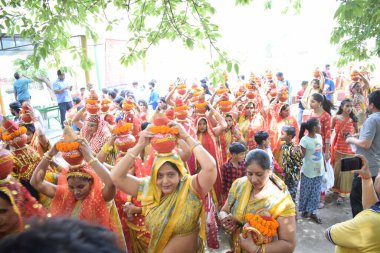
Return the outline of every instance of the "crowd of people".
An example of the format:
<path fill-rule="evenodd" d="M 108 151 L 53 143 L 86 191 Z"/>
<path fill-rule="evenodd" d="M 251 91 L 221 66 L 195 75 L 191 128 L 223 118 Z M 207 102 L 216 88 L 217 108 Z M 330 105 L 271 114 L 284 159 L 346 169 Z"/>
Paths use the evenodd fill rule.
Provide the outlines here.
<path fill-rule="evenodd" d="M 62 243 L 62 229 L 77 227 L 79 231 L 67 231 L 71 239 L 101 245 L 84 231 L 98 228 L 101 234 L 108 230 L 111 236 L 101 239 L 117 252 L 205 252 L 206 248 L 219 248 L 218 229 L 223 229 L 230 237 L 231 252 L 293 252 L 296 247 L 296 222 L 298 215 L 319 224 L 324 223 L 317 210 L 324 207 L 326 191 L 336 191 L 338 206 L 350 198 L 354 219 L 333 226 L 326 231 L 326 238 L 336 245 L 336 252 L 380 252 L 377 232 L 380 226 L 379 205 L 376 193 L 380 193 L 380 91 L 369 92 L 369 78 L 365 73 L 353 72 L 347 84 L 350 92 L 345 99 L 334 103 L 334 82 L 326 65 L 325 71 L 315 71 L 313 80 L 303 82 L 296 98 L 292 99 L 292 86 L 281 71 L 274 76 L 269 70 L 263 76 L 251 74 L 247 81 L 241 76 L 238 84 L 231 88 L 226 74 L 225 83 L 213 88 L 203 79 L 199 84 L 170 84 L 165 96 L 159 97 L 154 80 L 148 83 L 150 92 L 145 101 L 136 81 L 129 90 L 104 89 L 97 93 L 91 84 L 81 90 L 79 95 L 72 98 L 70 93 L 72 86 L 65 81 L 65 74 L 59 70 L 57 80 L 53 85 L 61 115 L 62 138 L 54 144 L 46 137 L 40 115 L 32 107 L 33 101 L 28 92 L 18 92 L 19 87 L 28 84 L 19 74 L 15 73 L 15 101 L 10 105 L 14 120 L 3 118 L 1 132 L 2 148 L 0 152 L 0 248 L 12 249 L 12 245 L 31 240 L 41 232 L 37 229 L 54 227 L 58 243 Z M 43 224 L 52 217 L 68 218 L 85 221 L 96 226 L 88 228 L 68 222 L 59 229 L 53 221 Z M 358 156 L 362 164 L 354 172 L 342 170 L 342 159 L 350 158 Z M 334 179 L 330 186 L 323 187 L 329 169 L 333 169 Z M 298 115 L 293 116 L 291 103 L 299 103 Z M 360 233 L 363 228 L 372 229 L 367 233 Z M 27 252 L 25 246 L 20 246 L 20 252 Z"/>

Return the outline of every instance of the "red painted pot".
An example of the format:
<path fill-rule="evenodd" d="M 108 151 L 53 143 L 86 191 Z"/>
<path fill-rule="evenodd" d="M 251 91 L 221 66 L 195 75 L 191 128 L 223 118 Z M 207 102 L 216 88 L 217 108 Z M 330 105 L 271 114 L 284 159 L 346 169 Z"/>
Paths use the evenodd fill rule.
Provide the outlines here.
<path fill-rule="evenodd" d="M 62 152 L 62 156 L 65 161 L 71 165 L 78 165 L 82 163 L 84 159 L 83 155 L 81 153 L 77 148 L 76 150 L 74 150 L 66 152 Z"/>
<path fill-rule="evenodd" d="M 207 110 L 207 108 L 205 107 L 203 108 L 197 108 L 196 110 L 198 114 L 205 114 Z"/>
<path fill-rule="evenodd" d="M 151 140 L 151 144 L 154 149 L 159 153 L 170 153 L 175 148 L 176 144 L 176 137 L 171 134 L 156 134 Z"/>
<path fill-rule="evenodd" d="M 12 153 L 5 149 L 1 149 L 0 152 L 0 180 L 2 180 L 4 179 L 12 172 L 13 168 L 13 158 Z"/>
<path fill-rule="evenodd" d="M 270 95 L 273 97 L 277 95 L 277 90 L 275 89 L 271 89 L 270 91 Z"/>
<path fill-rule="evenodd" d="M 250 91 L 246 94 L 246 97 L 249 99 L 253 99 L 257 96 L 256 95 L 254 92 Z"/>
<path fill-rule="evenodd" d="M 102 105 L 101 107 L 101 111 L 104 112 L 108 112 L 108 111 L 110 107 L 107 103 L 106 105 Z"/>
<path fill-rule="evenodd" d="M 182 95 L 182 96 L 186 94 L 186 89 L 177 89 L 177 93 L 180 95 Z"/>
<path fill-rule="evenodd" d="M 26 134 L 22 134 L 22 135 L 15 137 L 11 140 L 9 141 L 9 145 L 15 148 L 16 149 L 17 149 L 21 148 L 25 146 L 27 141 L 27 137 Z"/>
<path fill-rule="evenodd" d="M 136 141 L 135 137 L 131 134 L 123 134 L 125 135 L 120 135 L 116 137 L 115 144 L 121 152 L 126 152 L 135 145 Z"/>
<path fill-rule="evenodd" d="M 86 110 L 91 114 L 96 114 L 98 113 L 100 109 L 99 105 L 95 104 L 86 104 Z"/>
<path fill-rule="evenodd" d="M 226 113 L 230 112 L 232 108 L 232 104 L 228 105 L 220 105 L 219 107 L 222 112 Z"/>
<path fill-rule="evenodd" d="M 20 117 L 22 122 L 26 123 L 30 123 L 32 120 L 32 119 L 29 113 L 25 113 L 20 115 L 22 116 Z"/>
<path fill-rule="evenodd" d="M 185 120 L 187 117 L 188 116 L 188 112 L 186 111 L 177 111 L 179 112 L 175 112 L 175 117 L 180 120 Z"/>

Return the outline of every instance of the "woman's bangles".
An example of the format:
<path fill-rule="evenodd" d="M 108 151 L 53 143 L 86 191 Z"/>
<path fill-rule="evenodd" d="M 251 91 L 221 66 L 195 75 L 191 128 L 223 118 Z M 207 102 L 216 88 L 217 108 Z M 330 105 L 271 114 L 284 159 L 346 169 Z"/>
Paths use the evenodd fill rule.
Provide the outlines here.
<path fill-rule="evenodd" d="M 53 161 L 52 160 L 52 157 L 47 154 L 47 153 L 48 152 L 44 153 L 43 157 L 41 157 L 49 162 Z"/>

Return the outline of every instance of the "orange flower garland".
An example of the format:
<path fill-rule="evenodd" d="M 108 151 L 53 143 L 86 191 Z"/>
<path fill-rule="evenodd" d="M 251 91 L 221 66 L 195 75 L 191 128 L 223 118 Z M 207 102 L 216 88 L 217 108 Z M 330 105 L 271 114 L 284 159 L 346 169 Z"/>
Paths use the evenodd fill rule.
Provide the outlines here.
<path fill-rule="evenodd" d="M 179 89 L 185 89 L 188 87 L 184 84 L 180 85 L 178 85 L 176 89 L 178 90 Z"/>
<path fill-rule="evenodd" d="M 2 136 L 2 140 L 7 141 L 9 141 L 16 137 L 26 133 L 27 131 L 27 129 L 23 126 L 20 127 L 20 128 L 11 133 L 3 133 Z"/>
<path fill-rule="evenodd" d="M 95 105 L 99 102 L 98 100 L 90 99 L 86 99 L 86 104 L 90 104 Z"/>
<path fill-rule="evenodd" d="M 219 89 L 216 91 L 217 95 L 220 95 L 227 92 L 228 94 L 229 90 L 230 89 L 224 88 L 220 88 L 222 89 Z"/>
<path fill-rule="evenodd" d="M 127 103 L 125 100 L 123 103 L 123 109 L 127 110 L 131 110 L 134 106 L 134 104 L 132 103 Z"/>
<path fill-rule="evenodd" d="M 174 111 L 178 112 L 179 111 L 184 111 L 189 109 L 187 105 L 182 105 L 184 106 L 179 106 L 174 108 Z"/>
<path fill-rule="evenodd" d="M 248 213 L 245 217 L 246 221 L 249 222 L 250 226 L 255 228 L 261 232 L 263 236 L 272 237 L 276 235 L 279 225 L 277 221 L 272 217 L 262 216 L 261 215 Z"/>
<path fill-rule="evenodd" d="M 104 99 L 104 101 L 103 99 L 101 103 L 102 105 L 111 103 L 111 100 L 107 99 Z"/>
<path fill-rule="evenodd" d="M 60 152 L 67 152 L 79 149 L 80 143 L 78 142 L 60 142 L 56 143 L 56 149 Z"/>
<path fill-rule="evenodd" d="M 123 134 L 128 132 L 133 129 L 133 124 L 131 123 L 126 123 L 121 126 L 115 126 L 117 127 L 113 128 L 112 133 L 117 134 L 115 135 L 119 134 Z"/>
<path fill-rule="evenodd" d="M 245 86 L 247 89 L 252 90 L 254 89 L 254 86 L 248 83 L 246 83 Z"/>
<path fill-rule="evenodd" d="M 217 103 L 221 106 L 228 106 L 232 104 L 232 102 L 230 101 L 220 101 Z"/>
<path fill-rule="evenodd" d="M 196 103 L 194 104 L 197 109 L 202 109 L 206 107 L 207 106 L 207 102 L 204 102 L 200 103 Z"/>
<path fill-rule="evenodd" d="M 176 135 L 180 132 L 177 129 L 171 128 L 167 126 L 163 125 L 161 126 L 153 126 L 149 128 L 149 131 L 155 134 L 165 134 L 169 133 L 175 135 Z"/>

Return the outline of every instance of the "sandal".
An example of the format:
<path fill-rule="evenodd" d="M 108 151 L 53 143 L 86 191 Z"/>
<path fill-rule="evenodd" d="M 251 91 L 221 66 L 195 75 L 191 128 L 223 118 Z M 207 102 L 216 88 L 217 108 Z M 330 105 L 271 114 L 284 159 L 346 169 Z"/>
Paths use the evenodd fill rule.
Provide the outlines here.
<path fill-rule="evenodd" d="M 309 216 L 308 212 L 302 212 L 301 217 L 304 218 L 308 218 Z"/>
<path fill-rule="evenodd" d="M 322 224 L 322 220 L 316 215 L 318 214 L 312 214 L 311 213 L 310 218 L 316 222 L 318 224 Z"/>

